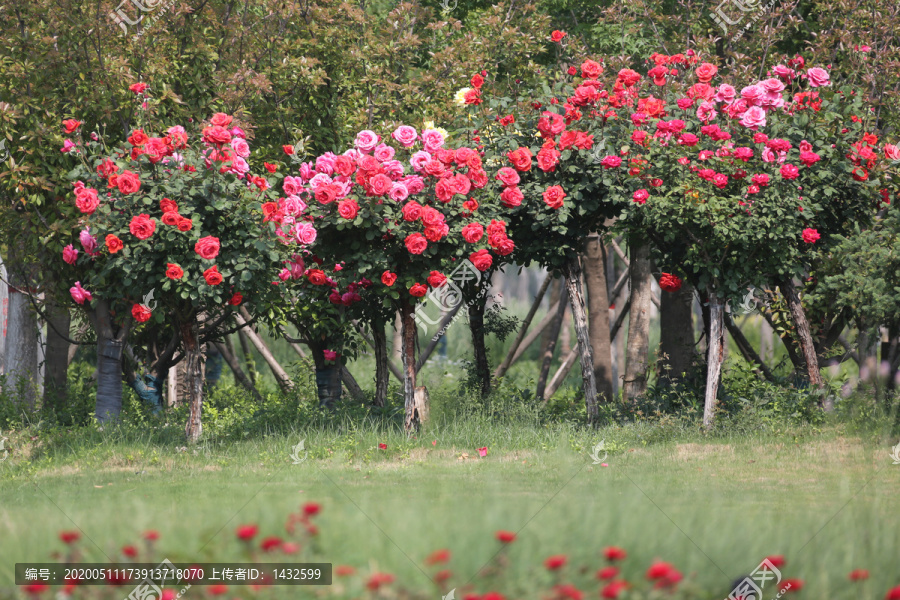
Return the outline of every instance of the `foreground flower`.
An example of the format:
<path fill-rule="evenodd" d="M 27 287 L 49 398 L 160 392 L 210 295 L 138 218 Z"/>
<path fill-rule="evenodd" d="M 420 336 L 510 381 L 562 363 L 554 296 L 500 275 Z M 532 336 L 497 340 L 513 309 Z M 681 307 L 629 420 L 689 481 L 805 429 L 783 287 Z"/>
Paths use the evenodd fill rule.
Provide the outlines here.
<path fill-rule="evenodd" d="M 483 447 L 478 449 L 479 455 L 482 457 L 486 457 L 488 452 L 487 447 Z"/>
<path fill-rule="evenodd" d="M 500 530 L 495 533 L 496 539 L 502 543 L 508 544 L 514 541 L 517 537 L 515 533 L 510 531 L 504 530 Z"/>
<path fill-rule="evenodd" d="M 92 300 L 92 296 L 91 292 L 85 289 L 81 286 L 80 282 L 76 282 L 74 286 L 70 288 L 70 293 L 74 301 L 82 306 L 86 301 Z"/>
<path fill-rule="evenodd" d="M 237 538 L 242 541 L 248 541 L 257 535 L 258 531 L 258 526 L 254 524 L 240 525 L 235 531 Z"/>
<path fill-rule="evenodd" d="M 601 597 L 605 599 L 614 599 L 618 598 L 619 594 L 627 588 L 629 584 L 625 581 L 613 581 L 601 590 Z"/>
<path fill-rule="evenodd" d="M 387 448 L 387 444 L 385 443 L 379 443 L 378 446 L 378 448 L 382 450 L 386 450 Z"/>
<path fill-rule="evenodd" d="M 427 565 L 432 565 L 449 562 L 451 555 L 449 550 L 445 549 L 441 549 L 433 552 L 423 561 Z"/>
<path fill-rule="evenodd" d="M 366 584 L 367 589 L 374 591 L 378 590 L 382 586 L 392 583 L 395 579 L 394 575 L 385 573 L 379 573 L 375 572 L 369 577 Z"/>
<path fill-rule="evenodd" d="M 63 543 L 67 544 L 71 544 L 79 540 L 81 536 L 80 532 L 72 530 L 73 531 L 63 531 L 59 533 L 59 538 Z"/>
<path fill-rule="evenodd" d="M 567 555 L 554 555 L 549 557 L 544 561 L 544 565 L 548 570 L 553 571 L 557 570 L 561 568 L 566 564 L 567 560 Z"/>
<path fill-rule="evenodd" d="M 625 550 L 619 547 L 613 546 L 609 546 L 611 547 L 606 547 L 603 551 L 604 556 L 608 561 L 613 562 L 623 560 L 628 556 Z"/>
<path fill-rule="evenodd" d="M 848 578 L 851 581 L 858 581 L 865 580 L 869 578 L 869 571 L 864 569 L 856 569 L 849 573 Z"/>

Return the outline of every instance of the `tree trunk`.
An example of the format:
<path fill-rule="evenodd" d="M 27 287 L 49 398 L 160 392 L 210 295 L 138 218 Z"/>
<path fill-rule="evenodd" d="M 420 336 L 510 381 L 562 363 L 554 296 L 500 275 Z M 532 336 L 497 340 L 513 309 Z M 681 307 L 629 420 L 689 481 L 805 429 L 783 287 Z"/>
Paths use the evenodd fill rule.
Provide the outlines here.
<path fill-rule="evenodd" d="M 474 353 L 475 370 L 479 381 L 481 397 L 485 397 L 490 393 L 491 385 L 491 374 L 487 356 L 485 341 L 484 319 L 485 307 L 487 300 L 486 295 L 479 295 L 468 307 L 468 314 Z"/>
<path fill-rule="evenodd" d="M 400 312 L 398 311 L 394 320 L 394 327 L 392 341 L 392 360 L 402 362 L 402 318 Z"/>
<path fill-rule="evenodd" d="M 118 420 L 122 406 L 122 354 L 131 323 L 131 318 L 127 317 L 123 325 L 114 333 L 108 302 L 100 299 L 89 314 L 97 336 L 97 390 L 95 416 L 100 423 Z"/>
<path fill-rule="evenodd" d="M 550 289 L 549 303 L 550 307 L 559 304 L 559 306 L 565 306 L 565 301 L 560 302 L 560 296 L 565 286 L 563 282 L 554 276 Z M 558 331 L 554 336 L 552 328 L 543 331 L 540 344 L 540 355 L 545 356 L 548 347 L 551 342 L 555 345 L 558 339 Z"/>
<path fill-rule="evenodd" d="M 388 362 L 388 354 L 385 327 L 385 322 L 379 318 L 374 318 L 371 322 L 375 360 L 375 384 L 374 405 L 381 407 L 385 406 L 388 390 L 389 379 Z"/>
<path fill-rule="evenodd" d="M 608 403 L 614 396 L 614 385 L 610 334 L 608 286 L 607 281 L 605 252 L 599 235 L 592 234 L 587 238 L 584 257 L 584 270 L 588 299 L 588 334 L 592 350 L 593 370 L 598 396 Z"/>
<path fill-rule="evenodd" d="M 660 353 L 657 369 L 660 381 L 675 382 L 681 379 L 691 366 L 694 352 L 694 330 L 692 321 L 694 289 L 689 283 L 684 282 L 680 290 L 673 293 L 663 291 L 661 295 L 660 320 Z"/>
<path fill-rule="evenodd" d="M 249 341 L 246 334 L 243 330 L 238 330 L 238 337 L 242 353 L 247 370 L 247 375 L 250 381 L 255 385 L 257 382 L 258 374 L 255 361 L 252 354 Z"/>
<path fill-rule="evenodd" d="M 38 364 L 38 325 L 25 288 L 26 283 L 10 268 L 9 299 L 5 357 L 6 363 L 6 389 L 12 392 L 9 397 L 16 398 L 21 407 L 30 412 L 36 408 L 38 381 L 39 377 Z"/>
<path fill-rule="evenodd" d="M 629 401 L 633 402 L 646 392 L 649 346 L 650 309 L 652 292 L 650 278 L 651 270 L 650 251 L 649 244 L 631 243 L 630 276 L 631 295 L 623 396 Z"/>
<path fill-rule="evenodd" d="M 561 292 L 558 298 L 557 310 L 547 334 L 548 343 L 543 353 L 541 370 L 537 384 L 536 395 L 538 399 L 545 400 L 544 395 L 547 379 L 556 345 L 559 335 L 568 300 L 568 291 L 563 283 Z"/>
<path fill-rule="evenodd" d="M 44 395 L 44 405 L 61 409 L 66 397 L 69 342 L 58 334 L 68 337 L 70 330 L 71 318 L 69 310 L 63 307 L 47 303 L 48 320 L 47 329 L 47 342 L 45 358 Z"/>
<path fill-rule="evenodd" d="M 802 355 L 806 364 L 810 384 L 814 389 L 823 390 L 825 386 L 819 367 L 817 354 L 811 333 L 810 326 L 793 281 L 789 276 L 781 282 L 782 290 L 791 313 L 797 334 Z M 833 411 L 833 399 L 827 394 L 821 401 L 825 411 Z"/>
<path fill-rule="evenodd" d="M 185 368 L 187 381 L 189 414 L 185 430 L 187 441 L 195 444 L 200 438 L 202 431 L 202 424 L 201 419 L 203 398 L 202 393 L 203 380 L 202 355 L 199 340 L 198 325 L 193 319 L 191 322 L 182 324 L 181 328 L 185 357 Z"/>
<path fill-rule="evenodd" d="M 417 328 L 414 317 L 414 305 L 407 300 L 403 300 L 400 311 L 401 323 L 401 356 L 403 364 L 404 382 L 404 399 L 405 415 L 404 424 L 407 432 L 417 430 L 421 422 L 422 416 L 417 408 L 416 393 L 416 383 L 415 354 L 417 335 Z"/>
<path fill-rule="evenodd" d="M 571 306 L 579 352 L 582 372 L 583 388 L 588 421 L 591 425 L 596 422 L 598 417 L 597 392 L 597 386 L 594 373 L 594 362 L 590 336 L 584 305 L 583 291 L 581 284 L 581 266 L 577 255 L 570 258 L 564 272 L 566 288 Z M 601 311 L 607 315 L 606 335 L 607 341 L 609 336 L 608 321 L 608 305 Z"/>
<path fill-rule="evenodd" d="M 708 290 L 709 308 L 709 330 L 707 364 L 707 374 L 705 394 L 703 423 L 706 428 L 711 428 L 714 418 L 717 394 L 724 355 L 724 299 L 720 298 L 714 288 L 710 286 Z"/>

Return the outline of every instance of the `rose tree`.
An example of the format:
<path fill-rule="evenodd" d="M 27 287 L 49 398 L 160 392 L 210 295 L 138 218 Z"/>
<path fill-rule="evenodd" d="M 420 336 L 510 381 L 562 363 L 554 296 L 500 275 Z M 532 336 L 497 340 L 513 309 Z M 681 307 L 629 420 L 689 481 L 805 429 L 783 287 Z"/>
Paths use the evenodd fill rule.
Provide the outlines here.
<path fill-rule="evenodd" d="M 621 150 L 600 160 L 609 193 L 628 206 L 628 226 L 649 236 L 662 254 L 663 263 L 690 279 L 709 299 L 710 327 L 704 424 L 712 423 L 724 347 L 723 311 L 727 301 L 744 295 L 747 285 L 778 284 L 789 305 L 813 386 L 822 382 L 805 314 L 794 289 L 793 276 L 800 275 L 814 245 L 828 243 L 823 237 L 853 228 L 871 218 L 880 201 L 878 182 L 871 176 L 883 161 L 875 137 L 865 133 L 867 114 L 852 89 L 831 90 L 827 71 L 815 67 L 799 73 L 797 63 L 774 66 L 768 78 L 743 85 L 713 84 L 718 68 L 706 62 L 691 70 L 680 57 L 655 54 L 646 77 L 626 68 L 618 73 L 609 99 L 611 118 L 621 125 L 611 147 Z"/>
<path fill-rule="evenodd" d="M 506 225 L 498 220 L 501 208 L 480 192 L 489 182 L 478 150 L 463 146 L 453 149 L 446 147 L 444 135 L 434 128 L 418 132 L 411 126 L 401 125 L 386 140 L 368 129 L 357 133 L 354 146 L 340 155 L 327 153 L 301 165 L 299 177 L 285 177 L 285 194 L 298 196 L 309 204 L 308 211 L 319 233 L 314 252 L 330 264 L 344 264 L 357 276 L 375 282 L 366 292 L 367 302 L 375 301 L 400 312 L 402 323 L 406 428 L 416 427 L 422 416 L 416 403 L 416 340 L 415 305 L 430 292 L 448 285 L 446 273 L 466 258 L 480 271 L 487 271 L 496 260 L 511 253 L 515 246 L 506 233 Z M 324 278 L 318 284 L 329 285 Z"/>
<path fill-rule="evenodd" d="M 77 143 L 75 154 L 80 161 L 70 174 L 75 181 L 74 201 L 82 228 L 78 239 L 66 247 L 61 258 L 71 265 L 72 299 L 90 313 L 97 329 L 99 372 L 111 375 L 105 386 L 98 386 L 97 416 L 100 421 L 116 417 L 121 407 L 121 349 L 131 323 L 144 328 L 173 327 L 174 335 L 158 359 L 173 364 L 184 357 L 190 382 L 190 413 L 185 433 L 192 442 L 201 434 L 202 385 L 200 343 L 221 335 L 232 312 L 241 306 L 260 307 L 277 291 L 273 284 L 282 260 L 274 226 L 264 224 L 261 207 L 270 194 L 266 177 L 251 175 L 247 161 L 251 151 L 241 128 L 231 127 L 232 117 L 218 112 L 199 132 L 189 132 L 179 125 L 156 131 L 150 124 L 132 131 L 127 141 L 112 149 L 95 133 L 90 141 Z"/>

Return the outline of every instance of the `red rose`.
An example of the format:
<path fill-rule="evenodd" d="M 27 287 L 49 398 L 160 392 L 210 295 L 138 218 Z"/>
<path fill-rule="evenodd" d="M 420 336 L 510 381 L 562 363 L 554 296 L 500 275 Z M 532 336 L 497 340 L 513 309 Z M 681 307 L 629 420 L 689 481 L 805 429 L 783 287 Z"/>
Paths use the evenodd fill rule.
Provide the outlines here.
<path fill-rule="evenodd" d="M 184 273 L 182 268 L 179 265 L 171 263 L 167 263 L 166 276 L 171 279 L 176 280 L 181 279 Z"/>
<path fill-rule="evenodd" d="M 567 35 L 566 32 L 565 32 L 558 30 L 554 30 L 551 34 L 551 40 L 558 43 L 559 42 Z"/>
<path fill-rule="evenodd" d="M 318 188 L 315 193 L 315 200 L 322 204 L 328 204 L 336 200 L 340 189 L 338 186 L 331 184 L 323 185 Z"/>
<path fill-rule="evenodd" d="M 499 256 L 506 256 L 510 254 L 514 251 L 515 247 L 514 241 L 508 238 L 505 238 L 497 245 L 496 250 Z"/>
<path fill-rule="evenodd" d="M 72 119 L 67 119 L 62 122 L 63 125 L 67 134 L 73 133 L 82 123 L 82 122 Z"/>
<path fill-rule="evenodd" d="M 129 85 L 129 90 L 138 95 L 143 93 L 149 85 L 143 82 L 133 83 L 130 87 Z"/>
<path fill-rule="evenodd" d="M 554 171 L 561 155 L 559 151 L 551 148 L 542 148 L 537 155 L 537 162 L 538 166 L 542 171 L 549 172 Z"/>
<path fill-rule="evenodd" d="M 357 215 L 359 207 L 355 200 L 349 199 L 338 202 L 338 214 L 345 219 L 350 220 L 354 219 Z"/>
<path fill-rule="evenodd" d="M 544 562 L 545 567 L 549 570 L 554 571 L 559 569 L 565 565 L 567 561 L 566 555 L 555 555 L 547 558 Z"/>
<path fill-rule="evenodd" d="M 428 284 L 433 288 L 437 288 L 442 286 L 446 283 L 447 279 L 445 275 L 438 271 L 431 271 L 431 272 L 427 279 Z"/>
<path fill-rule="evenodd" d="M 135 320 L 139 322 L 146 322 L 151 318 L 152 314 L 149 308 L 143 305 L 139 304 L 134 304 L 132 310 L 132 315 Z"/>
<path fill-rule="evenodd" d="M 230 305 L 234 306 L 238 306 L 242 303 L 243 299 L 243 298 L 242 294 L 236 292 L 228 302 Z"/>
<path fill-rule="evenodd" d="M 288 155 L 293 155 L 294 153 L 294 147 L 290 145 L 283 145 L 282 147 L 285 154 Z"/>
<path fill-rule="evenodd" d="M 596 79 L 603 73 L 603 67 L 595 61 L 591 60 L 585 60 L 581 66 L 581 73 L 583 78 L 588 79 Z"/>
<path fill-rule="evenodd" d="M 132 132 L 128 138 L 128 142 L 135 146 L 139 147 L 144 145 L 149 141 L 149 137 L 141 128 Z"/>
<path fill-rule="evenodd" d="M 506 187 L 518 185 L 520 178 L 516 170 L 508 167 L 501 167 L 498 171 L 496 178 L 502 182 Z"/>
<path fill-rule="evenodd" d="M 526 147 L 521 147 L 506 154 L 516 170 L 522 172 L 530 170 L 532 165 L 531 161 L 532 157 L 531 151 Z"/>
<path fill-rule="evenodd" d="M 695 69 L 695 73 L 699 81 L 703 83 L 709 83 L 713 77 L 717 74 L 718 69 L 716 66 L 709 63 L 703 63 Z"/>
<path fill-rule="evenodd" d="M 162 220 L 163 224 L 170 226 L 177 226 L 181 220 L 181 216 L 176 212 L 167 212 L 163 214 Z"/>
<path fill-rule="evenodd" d="M 193 223 L 191 218 L 182 217 L 178 222 L 177 227 L 179 231 L 184 232 L 189 231 L 192 227 Z"/>
<path fill-rule="evenodd" d="M 789 163 L 782 166 L 780 170 L 781 175 L 785 179 L 792 180 L 797 178 L 799 174 L 799 171 L 797 167 Z"/>
<path fill-rule="evenodd" d="M 218 285 L 223 282 L 223 277 L 218 271 L 217 265 L 215 265 L 204 271 L 203 275 L 206 283 L 212 286 Z"/>
<path fill-rule="evenodd" d="M 252 524 L 248 525 L 243 525 L 238 527 L 235 532 L 238 539 L 244 541 L 248 541 L 257 535 L 258 531 L 258 526 Z"/>
<path fill-rule="evenodd" d="M 408 235 L 405 241 L 406 247 L 410 253 L 420 255 L 424 252 L 427 247 L 428 243 L 426 239 L 422 234 L 416 233 Z"/>
<path fill-rule="evenodd" d="M 349 176 L 353 173 L 355 166 L 352 160 L 346 156 L 336 156 L 334 163 L 334 170 L 340 175 L 345 176 Z"/>
<path fill-rule="evenodd" d="M 308 281 L 314 285 L 324 285 L 327 281 L 327 277 L 324 272 L 320 269 L 310 269 L 307 274 Z"/>
<path fill-rule="evenodd" d="M 220 243 L 218 238 L 212 236 L 208 236 L 199 239 L 196 243 L 194 248 L 196 253 L 205 259 L 210 260 L 214 259 L 219 254 L 220 248 Z"/>
<path fill-rule="evenodd" d="M 612 546 L 610 547 L 606 547 L 603 551 L 604 555 L 608 561 L 612 562 L 616 561 L 623 560 L 628 556 L 625 550 L 619 547 Z"/>
<path fill-rule="evenodd" d="M 810 244 L 814 243 L 819 240 L 821 236 L 816 229 L 810 228 L 805 228 L 802 233 L 802 238 L 804 242 Z"/>
<path fill-rule="evenodd" d="M 402 207 L 402 212 L 404 220 L 411 222 L 419 220 L 422 215 L 422 209 L 421 205 L 414 201 L 410 201 Z"/>
<path fill-rule="evenodd" d="M 523 194 L 518 186 L 513 186 L 504 189 L 500 197 L 501 201 L 506 208 L 513 208 L 519 206 L 524 198 Z"/>
<path fill-rule="evenodd" d="M 516 534 L 513 532 L 504 530 L 500 530 L 495 533 L 496 539 L 502 543 L 508 544 L 516 540 Z"/>
<path fill-rule="evenodd" d="M 410 294 L 415 297 L 423 297 L 427 292 L 427 287 L 419 283 L 415 283 L 409 290 Z"/>
<path fill-rule="evenodd" d="M 204 128 L 202 133 L 203 137 L 203 141 L 209 144 L 220 145 L 226 144 L 230 142 L 232 138 L 231 134 L 228 130 L 221 126 L 217 126 L 213 126 Z"/>
<path fill-rule="evenodd" d="M 116 253 L 124 247 L 123 241 L 116 236 L 112 234 L 108 234 L 105 239 L 106 244 L 109 251 L 112 254 Z"/>
<path fill-rule="evenodd" d="M 480 89 L 484 82 L 484 78 L 479 74 L 477 73 L 471 77 L 470 83 L 473 88 Z"/>
<path fill-rule="evenodd" d="M 382 174 L 378 174 L 369 179 L 369 186 L 373 194 L 377 196 L 383 196 L 389 192 L 393 183 L 389 176 Z"/>
<path fill-rule="evenodd" d="M 491 267 L 493 260 L 488 250 L 483 249 L 469 255 L 469 259 L 478 270 L 483 272 L 487 270 Z"/>
<path fill-rule="evenodd" d="M 214 114 L 210 119 L 210 123 L 215 126 L 226 127 L 230 125 L 232 121 L 232 117 L 224 113 L 219 112 Z"/>
<path fill-rule="evenodd" d="M 82 213 L 90 215 L 96 210 L 100 203 L 97 190 L 90 188 L 82 188 L 76 191 L 76 206 Z"/>
<path fill-rule="evenodd" d="M 673 293 L 679 291 L 682 285 L 682 280 L 673 274 L 663 272 L 660 277 L 659 282 L 660 288 L 665 291 Z"/>
<path fill-rule="evenodd" d="M 381 276 L 381 280 L 383 284 L 389 287 L 395 283 L 397 279 L 397 275 L 389 271 L 385 271 Z"/>
<path fill-rule="evenodd" d="M 178 212 L 178 206 L 176 202 L 168 198 L 163 198 L 160 202 L 160 208 L 163 213 L 172 212 Z"/>
<path fill-rule="evenodd" d="M 155 220 L 150 218 L 147 214 L 140 214 L 140 215 L 133 217 L 129 227 L 131 233 L 142 240 L 149 238 L 154 233 L 156 226 Z"/>
<path fill-rule="evenodd" d="M 550 208 L 558 209 L 562 207 L 566 195 L 562 187 L 557 185 L 553 185 L 546 189 L 543 194 L 543 200 Z"/>
<path fill-rule="evenodd" d="M 469 243 L 477 243 L 482 237 L 484 233 L 484 228 L 480 223 L 474 222 L 476 223 L 471 223 L 462 228 L 461 234 L 465 241 Z"/>
<path fill-rule="evenodd" d="M 130 171 L 124 171 L 123 173 L 118 175 L 116 179 L 116 186 L 121 193 L 126 194 L 136 193 L 140 188 L 141 183 L 138 175 Z"/>

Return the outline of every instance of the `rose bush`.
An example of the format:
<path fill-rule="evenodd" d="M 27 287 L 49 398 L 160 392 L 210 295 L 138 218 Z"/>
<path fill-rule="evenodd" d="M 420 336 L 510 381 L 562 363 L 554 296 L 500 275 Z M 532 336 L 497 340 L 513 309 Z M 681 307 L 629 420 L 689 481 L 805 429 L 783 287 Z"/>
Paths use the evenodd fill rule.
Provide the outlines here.
<path fill-rule="evenodd" d="M 189 132 L 178 125 L 162 129 L 139 122 L 138 126 L 121 145 L 110 146 L 96 133 L 88 140 L 77 139 L 70 155 L 80 161 L 69 175 L 74 181 L 74 202 L 80 211 L 78 240 L 66 246 L 61 259 L 71 265 L 69 279 L 77 282 L 71 294 L 74 301 L 90 311 L 100 338 L 98 357 L 111 378 L 120 379 L 121 348 L 134 322 L 151 340 L 150 367 L 157 385 L 171 365 L 184 356 L 191 381 L 188 438 L 195 441 L 201 432 L 202 383 L 199 359 L 200 343 L 218 338 L 229 326 L 229 316 L 240 307 L 252 309 L 266 307 L 277 294 L 274 284 L 283 256 L 275 225 L 264 223 L 263 204 L 272 196 L 267 178 L 251 175 L 244 132 L 239 127 L 227 128 L 232 117 L 218 112 L 200 131 Z M 118 391 L 106 396 L 103 385 L 98 391 L 97 415 L 101 420 L 116 417 L 121 405 L 121 382 Z"/>

